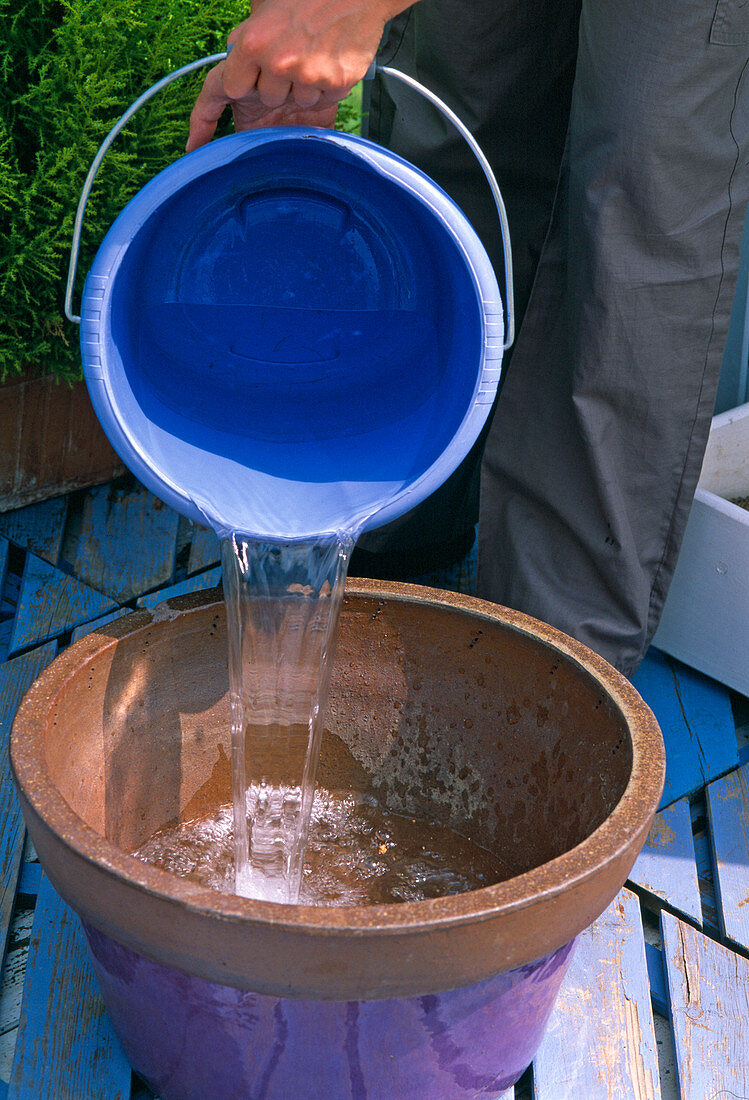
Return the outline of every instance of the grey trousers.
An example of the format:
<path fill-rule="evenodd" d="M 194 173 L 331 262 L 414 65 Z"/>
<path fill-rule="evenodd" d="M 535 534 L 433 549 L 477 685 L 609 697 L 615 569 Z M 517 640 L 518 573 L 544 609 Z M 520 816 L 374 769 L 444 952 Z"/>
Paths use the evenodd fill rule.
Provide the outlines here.
<path fill-rule="evenodd" d="M 627 675 L 635 671 L 655 630 L 674 570 L 706 443 L 735 286 L 739 245 L 749 194 L 749 5 L 742 0 L 630 0 L 506 0 L 423 0 L 391 25 L 381 51 L 383 60 L 411 73 L 449 102 L 475 134 L 497 173 L 510 216 L 520 328 L 488 434 L 481 470 L 478 595 L 542 618 L 592 647 Z M 473 158 L 450 128 L 407 88 L 376 78 L 370 107 L 369 134 L 426 170 L 463 206 L 501 272 L 495 215 Z M 445 541 L 475 519 L 478 462 L 459 472 L 453 487 L 384 538 Z"/>

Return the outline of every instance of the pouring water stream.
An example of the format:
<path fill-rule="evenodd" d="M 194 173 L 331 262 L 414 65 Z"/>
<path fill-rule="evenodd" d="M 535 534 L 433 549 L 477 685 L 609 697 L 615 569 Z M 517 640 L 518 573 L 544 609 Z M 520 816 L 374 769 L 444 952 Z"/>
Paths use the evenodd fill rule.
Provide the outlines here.
<path fill-rule="evenodd" d="M 269 542 L 235 536 L 222 540 L 222 559 L 227 615 L 232 715 L 232 754 L 235 892 L 244 896 L 291 903 L 298 901 L 306 839 L 309 826 L 336 629 L 353 537 L 339 535 L 299 542 Z M 265 771 L 258 771 L 256 760 L 265 760 Z"/>

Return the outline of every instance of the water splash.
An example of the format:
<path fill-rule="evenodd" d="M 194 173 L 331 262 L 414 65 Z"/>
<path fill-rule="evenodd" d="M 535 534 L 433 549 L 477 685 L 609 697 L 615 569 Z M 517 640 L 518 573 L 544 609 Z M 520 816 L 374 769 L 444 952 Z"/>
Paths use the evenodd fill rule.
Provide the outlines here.
<path fill-rule="evenodd" d="M 376 795 L 317 787 L 312 811 L 299 899 L 302 904 L 318 906 L 353 906 L 423 900 L 478 889 L 513 876 L 514 871 L 491 852 L 439 822 L 390 813 Z M 186 821 L 167 823 L 134 852 L 140 859 L 218 891 L 231 889 L 234 866 L 232 807 L 226 804 Z"/>

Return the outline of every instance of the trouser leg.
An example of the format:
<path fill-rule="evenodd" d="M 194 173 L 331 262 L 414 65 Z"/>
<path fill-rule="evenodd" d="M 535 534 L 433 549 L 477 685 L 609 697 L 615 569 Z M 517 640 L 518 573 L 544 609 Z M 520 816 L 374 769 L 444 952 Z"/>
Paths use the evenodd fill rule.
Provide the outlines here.
<path fill-rule="evenodd" d="M 446 101 L 472 131 L 492 163 L 508 209 L 515 260 L 515 289 L 518 314 L 522 314 L 548 225 L 566 131 L 576 51 L 579 0 L 433 0 L 424 0 L 392 24 L 380 59 L 417 78 Z M 405 85 L 377 77 L 370 106 L 369 135 L 425 170 L 460 204 L 479 233 L 500 277 L 503 267 L 499 225 L 491 196 L 480 168 L 465 142 L 431 105 Z M 478 514 L 478 475 L 483 439 L 445 487 L 403 519 L 362 537 L 351 571 L 395 576 L 423 572 L 456 559 L 470 547 Z"/>
<path fill-rule="evenodd" d="M 635 670 L 656 627 L 674 567 L 702 461 L 734 292 L 740 237 L 747 203 L 749 143 L 749 7 L 732 0 L 690 0 L 674 5 L 648 0 L 627 4 L 584 0 L 568 137 L 552 220 L 524 321 L 492 426 L 484 460 L 479 548 L 479 594 L 545 619 L 590 645 L 627 674 Z"/>

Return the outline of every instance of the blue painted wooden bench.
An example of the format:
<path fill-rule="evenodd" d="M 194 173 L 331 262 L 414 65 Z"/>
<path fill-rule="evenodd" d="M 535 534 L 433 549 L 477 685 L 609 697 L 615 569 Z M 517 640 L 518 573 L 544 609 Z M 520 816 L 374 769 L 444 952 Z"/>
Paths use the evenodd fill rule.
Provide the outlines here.
<path fill-rule="evenodd" d="M 507 1096 L 517 1100 L 628 1100 L 749 1096 L 749 746 L 749 703 L 664 655 L 652 650 L 634 681 L 660 720 L 667 746 L 668 770 L 663 804 L 629 882 L 599 920 L 583 934 L 543 1044 L 530 1070 Z M 137 605 L 153 607 L 165 597 L 218 583 L 218 544 L 212 535 L 178 518 L 135 482 L 129 481 L 0 515 L 0 783 L 2 842 L 2 893 L 0 901 L 3 983 L 0 998 L 0 1100 L 152 1100 L 152 1094 L 133 1077 L 103 1010 L 74 916 L 45 879 L 28 844 L 7 765 L 7 744 L 11 722 L 24 691 L 57 651 L 100 623 Z M 441 587 L 466 589 L 474 567 L 470 557 L 458 570 L 418 579 Z"/>

